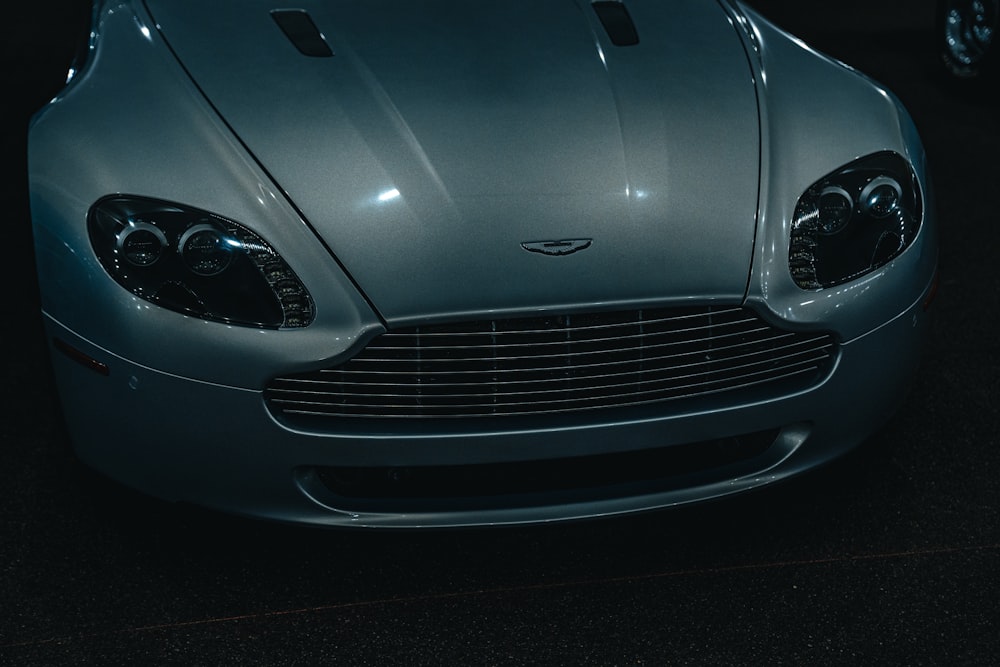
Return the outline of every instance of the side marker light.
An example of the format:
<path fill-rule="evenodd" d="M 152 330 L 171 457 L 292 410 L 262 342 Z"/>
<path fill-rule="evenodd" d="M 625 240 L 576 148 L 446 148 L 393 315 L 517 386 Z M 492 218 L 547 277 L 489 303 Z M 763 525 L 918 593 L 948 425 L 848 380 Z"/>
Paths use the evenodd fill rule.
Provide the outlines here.
<path fill-rule="evenodd" d="M 53 338 L 54 347 L 74 361 L 99 374 L 106 377 L 110 375 L 110 369 L 106 364 L 95 359 L 78 349 L 58 338 Z"/>

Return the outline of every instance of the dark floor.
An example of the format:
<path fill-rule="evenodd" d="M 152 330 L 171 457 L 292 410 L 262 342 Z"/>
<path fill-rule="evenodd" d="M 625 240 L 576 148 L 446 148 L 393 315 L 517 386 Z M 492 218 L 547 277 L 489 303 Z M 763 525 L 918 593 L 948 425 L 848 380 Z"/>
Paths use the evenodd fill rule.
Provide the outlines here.
<path fill-rule="evenodd" d="M 941 289 L 934 305 L 935 325 L 921 372 L 897 416 L 869 445 L 829 469 L 780 488 L 732 502 L 623 519 L 536 528 L 399 534 L 335 533 L 265 525 L 161 505 L 113 487 L 80 467 L 69 454 L 44 354 L 32 268 L 23 160 L 27 117 L 58 90 L 85 5 L 64 0 L 21 9 L 3 38 L 6 98 L 2 105 L 7 211 L 0 273 L 8 283 L 0 342 L 7 351 L 0 388 L 4 413 L 0 428 L 0 664 L 203 665 L 236 664 L 599 664 L 838 664 L 983 665 L 1000 663 L 1000 448 L 998 426 L 1000 352 L 994 324 L 998 310 L 1000 227 L 993 199 L 1000 181 L 1000 114 L 996 106 L 958 94 L 938 77 L 931 38 L 932 2 L 917 2 L 753 3 L 803 38 L 890 86 L 908 106 L 924 138 L 935 176 L 942 222 Z"/>

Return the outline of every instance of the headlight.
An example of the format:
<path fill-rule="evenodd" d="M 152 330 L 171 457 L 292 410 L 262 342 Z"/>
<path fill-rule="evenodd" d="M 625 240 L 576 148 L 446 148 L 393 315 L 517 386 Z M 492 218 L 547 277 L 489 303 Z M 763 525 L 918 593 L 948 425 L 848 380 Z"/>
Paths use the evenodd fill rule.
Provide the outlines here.
<path fill-rule="evenodd" d="M 314 313 L 313 301 L 299 279 L 272 247 L 250 230 L 235 222 L 204 211 L 159 200 L 127 196 L 114 196 L 100 200 L 91 207 L 88 217 L 88 228 L 91 241 L 101 264 L 114 280 L 135 295 L 163 307 L 209 320 L 259 327 L 304 327 L 312 321 Z"/>
<path fill-rule="evenodd" d="M 795 283 L 803 289 L 819 289 L 847 282 L 886 264 L 905 250 L 912 242 L 919 228 L 922 217 L 921 204 L 916 177 L 909 163 L 901 155 L 891 152 L 881 152 L 857 160 L 813 183 L 799 199 L 794 213 L 789 254 L 789 267 Z"/>

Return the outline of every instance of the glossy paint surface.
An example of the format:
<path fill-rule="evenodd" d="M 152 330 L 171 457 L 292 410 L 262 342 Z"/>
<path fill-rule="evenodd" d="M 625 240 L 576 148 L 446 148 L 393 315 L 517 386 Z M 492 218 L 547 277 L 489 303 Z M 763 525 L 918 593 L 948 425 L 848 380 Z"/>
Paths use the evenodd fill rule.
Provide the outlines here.
<path fill-rule="evenodd" d="M 199 2 L 148 2 L 151 14 L 180 60 L 229 124 L 295 203 L 388 321 L 567 305 L 586 299 L 597 302 L 683 298 L 738 299 L 743 293 L 752 250 L 759 156 L 758 118 L 752 75 L 738 34 L 715 3 L 630 3 L 631 15 L 643 28 L 639 45 L 615 48 L 586 2 L 515 2 L 475 4 L 391 2 L 369 3 L 314 2 L 303 4 L 335 52 L 333 58 L 306 58 L 274 27 L 267 2 L 228 3 L 207 14 Z M 522 252 L 521 242 L 568 238 L 594 238 L 590 250 L 557 262 Z"/>
<path fill-rule="evenodd" d="M 255 516 L 333 525 L 416 527 L 548 521 L 643 510 L 718 497 L 776 481 L 823 463 L 862 441 L 885 421 L 916 369 L 937 256 L 934 212 L 922 147 L 908 116 L 890 92 L 776 29 L 755 14 L 724 3 L 629 1 L 640 42 L 614 47 L 587 2 L 506 3 L 314 2 L 304 4 L 334 55 L 309 58 L 287 39 L 263 2 L 194 2 L 102 3 L 90 62 L 61 95 L 36 115 L 30 137 L 31 202 L 43 309 L 50 335 L 108 366 L 102 377 L 55 350 L 52 358 L 79 457 L 113 477 L 152 494 Z M 385 328 L 398 324 L 683 304 L 744 304 L 776 327 L 832 332 L 841 345 L 832 373 L 809 391 L 613 413 L 597 411 L 549 423 L 517 420 L 410 427 L 377 420 L 305 429 L 274 420 L 260 394 L 272 376 L 336 365 Z M 133 194 L 178 202 L 238 221 L 272 245 L 311 292 L 317 319 L 303 330 L 262 330 L 209 322 L 156 307 L 122 289 L 103 271 L 88 242 L 85 221 L 90 205 L 108 194 Z M 485 511 L 356 513 L 342 510 L 310 481 L 315 466 L 451 465 L 535 460 L 666 447 L 771 428 L 782 433 L 753 472 L 643 495 L 568 504 L 554 502 Z M 857 280 L 823 291 L 800 290 L 788 272 L 788 239 L 796 199 L 816 180 L 861 156 L 888 149 L 908 159 L 916 174 L 926 215 L 913 245 L 894 260 Z M 525 250 L 524 244 L 577 241 L 579 252 L 550 255 Z"/>

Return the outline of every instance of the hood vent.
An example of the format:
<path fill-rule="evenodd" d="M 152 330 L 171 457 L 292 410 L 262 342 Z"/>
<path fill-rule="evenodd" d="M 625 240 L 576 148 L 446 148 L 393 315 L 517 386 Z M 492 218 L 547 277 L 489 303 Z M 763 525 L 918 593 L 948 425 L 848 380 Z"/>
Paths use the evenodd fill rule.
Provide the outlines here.
<path fill-rule="evenodd" d="M 303 10 L 272 10 L 271 15 L 277 24 L 292 43 L 302 54 L 312 57 L 329 57 L 334 55 L 332 50 L 308 13 Z"/>
<path fill-rule="evenodd" d="M 616 46 L 630 46 L 640 43 L 636 27 L 623 3 L 615 0 L 598 0 L 592 3 L 593 8 L 612 42 Z"/>

